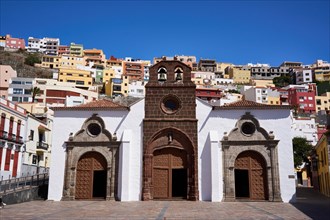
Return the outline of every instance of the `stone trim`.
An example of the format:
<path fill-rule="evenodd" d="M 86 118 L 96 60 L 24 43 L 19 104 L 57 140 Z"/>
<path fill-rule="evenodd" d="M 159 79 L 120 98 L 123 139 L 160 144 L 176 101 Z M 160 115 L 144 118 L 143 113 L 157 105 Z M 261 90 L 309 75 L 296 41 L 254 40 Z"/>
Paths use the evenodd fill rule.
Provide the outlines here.
<path fill-rule="evenodd" d="M 105 159 L 107 163 L 107 181 L 106 200 L 112 200 L 117 198 L 117 185 L 116 185 L 118 177 L 118 157 L 119 159 L 118 150 L 121 142 L 115 140 L 115 136 L 111 135 L 111 133 L 107 130 L 106 130 L 104 122 L 97 114 L 93 114 L 91 117 L 86 120 L 79 131 L 74 135 L 70 134 L 69 140 L 65 142 L 66 148 L 66 154 L 65 175 L 64 182 L 63 195 L 62 200 L 75 200 L 75 190 L 77 166 L 78 162 L 82 155 L 89 152 L 96 152 L 102 155 Z M 87 130 L 88 125 L 92 123 L 97 123 L 101 128 L 100 134 L 93 136 L 88 133 Z"/>
<path fill-rule="evenodd" d="M 265 129 L 261 128 L 257 119 L 248 112 L 246 112 L 236 124 L 235 128 L 227 135 L 226 133 L 221 141 L 223 153 L 223 168 L 224 176 L 223 201 L 235 201 L 235 177 L 234 172 L 236 159 L 241 152 L 248 151 L 254 151 L 262 155 L 266 163 L 268 194 L 268 201 L 282 201 L 280 193 L 280 188 L 278 160 L 277 148 L 279 140 L 275 140 L 272 132 L 267 133 Z M 240 130 L 243 123 L 248 121 L 256 126 L 256 131 L 252 135 L 248 136 L 244 135 Z"/>

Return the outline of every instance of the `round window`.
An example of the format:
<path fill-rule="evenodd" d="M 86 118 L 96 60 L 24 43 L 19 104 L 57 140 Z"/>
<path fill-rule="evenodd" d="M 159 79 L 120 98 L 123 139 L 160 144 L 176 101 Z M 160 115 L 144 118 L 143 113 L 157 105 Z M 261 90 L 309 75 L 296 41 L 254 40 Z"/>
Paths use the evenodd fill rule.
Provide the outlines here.
<path fill-rule="evenodd" d="M 88 125 L 87 129 L 90 135 L 91 134 L 92 136 L 96 136 L 100 134 L 101 132 L 101 128 L 99 124 L 95 123 L 92 123 Z"/>
<path fill-rule="evenodd" d="M 180 107 L 180 103 L 178 99 L 176 97 L 172 96 L 169 96 L 164 98 L 161 104 L 161 107 L 164 112 L 169 114 L 173 114 L 173 113 L 177 112 Z"/>
<path fill-rule="evenodd" d="M 250 122 L 244 122 L 241 127 L 241 130 L 243 134 L 247 135 L 251 135 L 255 132 L 256 128 L 254 124 Z"/>

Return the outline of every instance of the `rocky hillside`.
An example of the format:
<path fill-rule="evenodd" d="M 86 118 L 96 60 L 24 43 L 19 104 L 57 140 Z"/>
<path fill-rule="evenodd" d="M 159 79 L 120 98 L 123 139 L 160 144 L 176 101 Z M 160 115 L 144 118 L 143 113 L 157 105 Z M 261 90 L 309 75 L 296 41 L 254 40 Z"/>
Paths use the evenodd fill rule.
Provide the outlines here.
<path fill-rule="evenodd" d="M 52 71 L 48 69 L 44 68 L 35 67 L 24 64 L 25 59 L 28 55 L 28 53 L 24 51 L 12 52 L 4 51 L 0 51 L 0 65 L 10 65 L 13 69 L 17 71 L 17 75 L 18 77 L 37 78 L 52 78 Z"/>

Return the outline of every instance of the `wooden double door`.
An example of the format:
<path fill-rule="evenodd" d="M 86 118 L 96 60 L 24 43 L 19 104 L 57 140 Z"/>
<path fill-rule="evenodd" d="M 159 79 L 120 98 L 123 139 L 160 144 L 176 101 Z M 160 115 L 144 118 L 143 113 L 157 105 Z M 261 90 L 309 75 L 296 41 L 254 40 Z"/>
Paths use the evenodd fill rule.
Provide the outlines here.
<path fill-rule="evenodd" d="M 153 157 L 153 172 L 152 176 L 153 190 L 153 199 L 176 199 L 178 198 L 183 199 L 187 199 L 188 178 L 187 159 L 187 154 L 185 150 L 170 147 L 155 151 Z"/>
<path fill-rule="evenodd" d="M 81 157 L 78 162 L 77 167 L 76 180 L 75 195 L 75 199 L 88 199 L 99 198 L 106 199 L 107 174 L 107 164 L 106 160 L 102 154 L 95 152 L 88 152 Z"/>
<path fill-rule="evenodd" d="M 268 198 L 267 170 L 265 161 L 262 155 L 257 152 L 253 151 L 246 151 L 239 154 L 235 162 L 235 196 L 237 199 L 244 198 L 255 200 L 267 200 Z"/>

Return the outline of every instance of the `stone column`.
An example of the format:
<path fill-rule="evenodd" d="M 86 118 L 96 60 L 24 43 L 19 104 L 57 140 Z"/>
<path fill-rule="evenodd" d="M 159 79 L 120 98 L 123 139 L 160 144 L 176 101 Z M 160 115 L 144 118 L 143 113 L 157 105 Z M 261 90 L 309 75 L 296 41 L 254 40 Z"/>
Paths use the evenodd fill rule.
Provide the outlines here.
<path fill-rule="evenodd" d="M 277 147 L 276 145 L 272 145 L 270 146 L 271 162 L 271 169 L 272 177 L 273 201 L 282 201 L 281 196 L 280 189 L 280 185 L 278 167 L 278 160 L 277 151 Z"/>
<path fill-rule="evenodd" d="M 108 164 L 108 172 L 107 170 L 109 177 L 110 175 L 110 181 L 109 185 L 110 191 L 109 195 L 107 192 L 107 200 L 114 200 L 115 198 L 115 189 L 116 169 L 116 160 L 117 148 L 112 148 L 111 153 L 112 153 L 111 166 L 111 168 Z"/>

